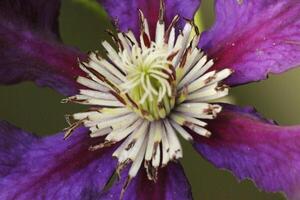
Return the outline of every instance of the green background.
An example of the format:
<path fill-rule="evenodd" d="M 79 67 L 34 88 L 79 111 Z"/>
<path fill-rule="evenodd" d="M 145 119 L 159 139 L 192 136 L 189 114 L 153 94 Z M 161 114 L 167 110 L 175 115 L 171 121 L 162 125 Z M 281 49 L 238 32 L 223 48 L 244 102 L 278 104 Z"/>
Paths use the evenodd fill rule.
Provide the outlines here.
<path fill-rule="evenodd" d="M 16 85 L 0 87 L 0 118 L 10 122 L 29 131 L 42 135 L 51 134 L 62 130 L 66 125 L 64 118 L 64 114 L 76 112 L 81 109 L 79 106 L 67 104 L 61 104 L 60 101 L 63 97 L 54 91 L 47 88 L 39 88 L 31 83 L 24 83 Z M 266 117 L 274 119 L 282 125 L 287 125 L 300 123 L 300 108 L 299 104 L 300 100 L 300 94 L 296 91 L 300 90 L 299 80 L 300 74 L 300 69 L 295 69 L 283 74 L 279 76 L 271 76 L 268 80 L 243 86 L 232 88 L 231 93 L 231 98 L 237 105 L 253 105 Z M 184 157 L 182 160 L 186 173 L 192 186 L 195 200 L 218 200 L 222 199 L 229 200 L 280 200 L 285 199 L 279 194 L 270 194 L 259 191 L 251 181 L 244 181 L 240 183 L 234 178 L 230 172 L 215 169 L 212 165 L 201 158 L 193 149 L 190 144 L 184 142 Z M 110 26 L 110 22 L 105 14 L 98 4 L 91 0 L 64 0 L 61 10 L 60 22 L 61 34 L 63 41 L 68 44 L 76 47 L 86 52 L 100 48 L 100 42 L 107 37 L 104 31 Z M 213 5 L 211 0 L 204 0 L 200 13 L 196 16 L 200 18 L 203 28 L 208 28 L 213 22 Z"/>

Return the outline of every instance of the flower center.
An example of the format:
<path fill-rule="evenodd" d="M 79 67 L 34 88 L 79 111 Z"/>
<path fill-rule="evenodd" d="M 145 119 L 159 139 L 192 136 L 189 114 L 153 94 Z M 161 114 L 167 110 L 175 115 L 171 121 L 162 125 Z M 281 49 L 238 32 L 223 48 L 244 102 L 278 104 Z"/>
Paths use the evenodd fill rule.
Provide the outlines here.
<path fill-rule="evenodd" d="M 91 146 L 90 150 L 95 150 L 121 142 L 121 143 L 112 155 L 118 159 L 118 172 L 126 165 L 131 164 L 128 177 L 128 181 L 136 176 L 143 162 L 150 180 L 157 180 L 157 172 L 159 168 L 165 166 L 171 161 L 176 160 L 182 157 L 182 149 L 179 141 L 178 135 L 189 141 L 193 140 L 193 134 L 202 137 L 209 137 L 212 133 L 205 128 L 208 120 L 213 120 L 222 109 L 220 105 L 209 102 L 228 95 L 228 87 L 221 82 L 233 72 L 229 69 L 224 69 L 220 71 L 209 70 L 213 65 L 213 61 L 208 59 L 206 55 L 197 47 L 200 37 L 196 26 L 192 22 L 188 22 L 176 37 L 175 25 L 179 18 L 177 15 L 166 29 L 161 15 L 157 23 L 155 40 L 151 40 L 147 21 L 140 11 L 141 32 L 139 42 L 131 31 L 124 33 L 119 33 L 113 37 L 119 50 L 115 50 L 106 40 L 102 44 L 107 52 L 106 58 L 101 57 L 97 51 L 90 54 L 88 62 L 83 62 L 78 66 L 88 75 L 84 77 L 78 77 L 76 81 L 85 87 L 76 95 L 68 98 L 63 102 L 72 102 L 94 106 L 88 112 L 76 113 L 70 116 L 74 121 L 66 131 L 65 137 L 69 136 L 75 128 L 82 124 L 90 129 L 90 137 L 105 137 L 104 142 L 97 145 Z M 196 35 L 192 34 L 194 28 Z"/>
<path fill-rule="evenodd" d="M 168 59 L 168 50 L 164 47 L 159 48 L 153 43 L 150 48 L 148 48 L 144 51 L 136 45 L 132 46 L 131 54 L 130 58 L 125 50 L 121 57 L 127 74 L 125 82 L 121 86 L 124 93 L 128 93 L 132 100 L 138 103 L 141 109 L 138 113 L 144 118 L 150 121 L 161 119 L 166 117 L 174 106 L 175 101 L 174 100 L 174 89 L 175 83 L 172 77 L 172 71 L 170 68 L 171 63 Z"/>

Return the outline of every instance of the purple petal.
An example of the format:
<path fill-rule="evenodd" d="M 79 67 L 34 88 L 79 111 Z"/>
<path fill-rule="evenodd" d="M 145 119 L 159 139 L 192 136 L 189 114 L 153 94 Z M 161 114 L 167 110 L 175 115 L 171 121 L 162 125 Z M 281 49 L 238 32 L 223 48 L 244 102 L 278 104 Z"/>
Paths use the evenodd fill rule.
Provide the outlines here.
<path fill-rule="evenodd" d="M 92 142 L 100 142 L 90 138 L 85 129 L 78 129 L 68 140 L 64 141 L 62 132 L 58 134 L 45 138 L 37 138 L 32 135 L 4 122 L 0 122 L 0 173 L 1 177 L 0 182 L 0 199 L 16 199 L 21 200 L 36 199 L 67 200 L 72 199 L 76 200 L 85 199 L 96 199 L 114 172 L 116 163 L 111 156 L 112 149 L 107 149 L 94 152 L 90 152 L 88 149 Z"/>
<path fill-rule="evenodd" d="M 7 0 L 1 0 L 0 5 L 0 53 L 1 57 L 0 62 L 0 83 L 5 84 L 10 84 L 28 80 L 35 81 L 38 85 L 51 87 L 66 95 L 71 95 L 77 92 L 75 78 L 81 73 L 77 66 L 77 58 L 83 59 L 85 56 L 76 50 L 64 46 L 59 42 L 58 29 L 58 19 L 60 4 L 60 0 L 51 0 L 53 1 L 41 0 L 37 1 L 33 0 L 19 0 L 15 1 Z"/>
<path fill-rule="evenodd" d="M 207 139 L 198 137 L 195 144 L 197 151 L 218 168 L 227 169 L 233 172 L 235 176 L 242 180 L 248 178 L 254 181 L 259 188 L 269 192 L 285 192 L 288 197 L 292 199 L 300 199 L 300 193 L 300 126 L 282 127 L 275 124 L 271 121 L 264 119 L 251 108 L 240 108 L 232 106 L 224 106 L 224 110 L 219 115 L 216 119 L 210 122 L 208 128 L 212 133 L 212 137 Z"/>
<path fill-rule="evenodd" d="M 192 195 L 190 186 L 185 176 L 182 166 L 178 163 L 170 163 L 164 168 L 160 169 L 158 175 L 158 179 L 156 183 L 148 180 L 145 170 L 141 169 L 138 174 L 130 183 L 124 194 L 123 200 L 179 200 L 192 200 Z M 109 191 L 101 196 L 100 200 L 119 200 L 122 188 L 126 179 L 127 174 L 127 170 L 124 170 L 122 178 L 116 183 L 113 186 Z"/>
<path fill-rule="evenodd" d="M 258 81 L 266 78 L 269 73 L 281 73 L 300 64 L 300 2 L 293 0 L 234 0 L 216 0 L 215 6 L 216 14 L 216 21 L 213 27 L 208 31 L 203 34 L 200 45 L 216 62 L 215 69 L 231 68 L 236 71 L 228 80 L 228 84 L 233 85 L 242 84 L 253 81 Z"/>
<path fill-rule="evenodd" d="M 110 15 L 113 20 L 117 19 L 119 27 L 121 31 L 126 31 L 129 29 L 134 31 L 134 33 L 138 34 L 139 30 L 138 13 L 138 9 L 141 9 L 148 21 L 150 29 L 151 35 L 154 35 L 156 24 L 158 20 L 160 0 L 124 0 L 120 1 L 106 0 L 98 0 L 104 7 Z M 165 0 L 166 10 L 166 17 L 165 19 L 169 24 L 174 17 L 174 16 L 178 14 L 182 17 L 190 19 L 192 19 L 200 4 L 200 0 Z M 182 28 L 185 19 L 181 18 L 179 24 L 179 28 Z"/>

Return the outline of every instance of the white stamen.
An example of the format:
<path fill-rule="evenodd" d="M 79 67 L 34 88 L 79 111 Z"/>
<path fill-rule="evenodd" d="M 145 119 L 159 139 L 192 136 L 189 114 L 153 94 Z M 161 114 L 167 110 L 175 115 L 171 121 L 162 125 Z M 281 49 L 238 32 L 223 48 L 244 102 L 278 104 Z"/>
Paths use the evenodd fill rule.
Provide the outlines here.
<path fill-rule="evenodd" d="M 166 132 L 168 137 L 167 137 L 169 142 L 170 148 L 169 152 L 171 160 L 172 159 L 177 159 L 182 158 L 183 154 L 182 153 L 182 148 L 178 138 L 176 134 L 174 129 L 171 126 L 168 120 L 166 118 L 164 121 L 164 124 L 166 128 Z"/>
<path fill-rule="evenodd" d="M 162 139 L 162 155 L 163 153 L 162 160 L 162 166 L 166 166 L 170 159 L 169 151 L 170 149 L 169 142 L 168 140 L 166 131 L 165 126 L 166 125 L 162 124 L 163 128 L 162 126 L 162 133 L 161 131 Z"/>
<path fill-rule="evenodd" d="M 88 97 L 101 99 L 108 100 L 116 100 L 116 98 L 112 95 L 110 93 L 106 93 L 92 90 L 82 89 L 80 91 L 81 94 L 86 96 Z"/>
<path fill-rule="evenodd" d="M 149 136 L 146 152 L 145 156 L 145 160 L 149 161 L 150 160 L 152 159 L 153 150 L 154 146 L 154 140 L 155 134 L 152 133 L 155 132 L 155 131 L 157 124 L 158 123 L 154 122 L 150 124 L 149 134 L 150 132 Z"/>
<path fill-rule="evenodd" d="M 215 77 L 216 71 L 212 71 L 210 72 L 209 72 L 200 77 L 187 86 L 189 93 L 191 93 L 207 85 L 208 84 L 208 80 L 210 79 L 214 79 Z"/>
<path fill-rule="evenodd" d="M 110 128 L 104 128 L 106 129 L 102 129 L 98 131 L 94 132 L 93 131 L 90 135 L 92 138 L 97 137 L 103 136 L 108 134 L 113 130 Z"/>
<path fill-rule="evenodd" d="M 80 77 L 77 78 L 77 82 L 84 86 L 88 87 L 88 88 L 103 92 L 105 92 L 109 90 L 109 89 L 102 84 L 91 80 L 87 78 L 83 77 L 78 76 Z"/>
<path fill-rule="evenodd" d="M 174 129 L 178 131 L 178 132 L 184 139 L 188 141 L 192 141 L 193 139 L 193 137 L 186 131 L 174 121 L 172 120 L 170 120 L 171 123 Z"/>
<path fill-rule="evenodd" d="M 130 46 L 125 37 L 123 36 L 126 34 L 122 33 L 118 33 L 118 37 L 120 40 L 122 44 L 126 51 L 127 49 L 128 53 L 130 50 Z"/>
<path fill-rule="evenodd" d="M 87 118 L 93 115 L 98 115 L 99 113 L 100 112 L 92 111 L 90 112 L 88 112 L 76 113 L 72 115 L 75 121 L 76 120 L 81 120 L 85 118 Z"/>
<path fill-rule="evenodd" d="M 132 164 L 128 174 L 130 178 L 131 177 L 135 177 L 138 172 L 139 168 L 140 169 L 142 162 L 143 161 L 146 148 L 146 144 L 142 144 L 144 145 L 141 145 L 141 149 L 140 149 L 136 158 Z"/>
<path fill-rule="evenodd" d="M 109 141 L 115 141 L 117 142 L 125 138 L 141 125 L 143 121 L 141 120 L 137 120 L 134 124 L 130 126 L 123 130 L 120 130 L 112 131 L 105 139 Z"/>
<path fill-rule="evenodd" d="M 110 100 L 106 100 L 98 99 L 91 98 L 87 99 L 85 100 L 87 101 L 79 102 L 80 104 L 89 105 L 107 106 L 112 107 L 120 107 L 124 105 L 120 102 L 116 100 L 114 101 Z"/>
<path fill-rule="evenodd" d="M 157 45 L 158 48 L 162 48 L 164 44 L 163 45 L 164 37 L 165 26 L 163 22 L 162 25 L 158 20 L 157 24 L 156 29 L 156 41 L 155 41 Z"/>
<path fill-rule="evenodd" d="M 172 27 L 169 38 L 168 43 L 168 51 L 170 54 L 173 49 L 175 44 L 174 45 L 175 41 L 175 29 L 176 28 Z"/>

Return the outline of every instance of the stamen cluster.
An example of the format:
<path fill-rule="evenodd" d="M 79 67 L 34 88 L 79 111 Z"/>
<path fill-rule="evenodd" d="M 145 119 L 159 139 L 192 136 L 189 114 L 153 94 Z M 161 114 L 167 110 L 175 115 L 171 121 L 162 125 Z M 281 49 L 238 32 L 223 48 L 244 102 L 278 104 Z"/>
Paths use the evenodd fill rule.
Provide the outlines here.
<path fill-rule="evenodd" d="M 176 160 L 182 157 L 182 148 L 178 139 L 178 135 L 189 141 L 193 140 L 191 132 L 208 138 L 211 134 L 205 127 L 208 120 L 214 119 L 222 109 L 220 105 L 207 102 L 228 95 L 228 86 L 219 83 L 233 73 L 229 68 L 219 71 L 209 70 L 213 65 L 213 60 L 209 60 L 205 54 L 197 47 L 200 36 L 194 23 L 188 21 L 180 33 L 176 34 L 175 25 L 179 18 L 175 17 L 169 27 L 165 28 L 165 24 L 161 16 L 157 23 L 155 39 L 151 39 L 148 24 L 141 11 L 140 14 L 141 32 L 138 40 L 131 31 L 124 33 L 119 33 L 113 38 L 119 50 L 115 50 L 106 40 L 102 44 L 107 52 L 106 58 L 101 57 L 98 52 L 90 53 L 88 62 L 80 62 L 80 68 L 88 75 L 84 77 L 78 77 L 77 81 L 85 88 L 80 90 L 80 94 L 68 98 L 64 101 L 94 106 L 89 112 L 76 113 L 71 116 L 75 122 L 66 130 L 66 138 L 70 135 L 73 129 L 82 124 L 90 129 L 90 137 L 105 137 L 105 142 L 91 147 L 90 150 L 96 150 L 117 143 L 121 143 L 112 155 L 118 159 L 119 164 L 118 172 L 126 165 L 131 164 L 128 179 L 135 177 L 143 162 L 149 179 L 156 181 L 158 168 L 167 165 L 169 161 Z"/>

